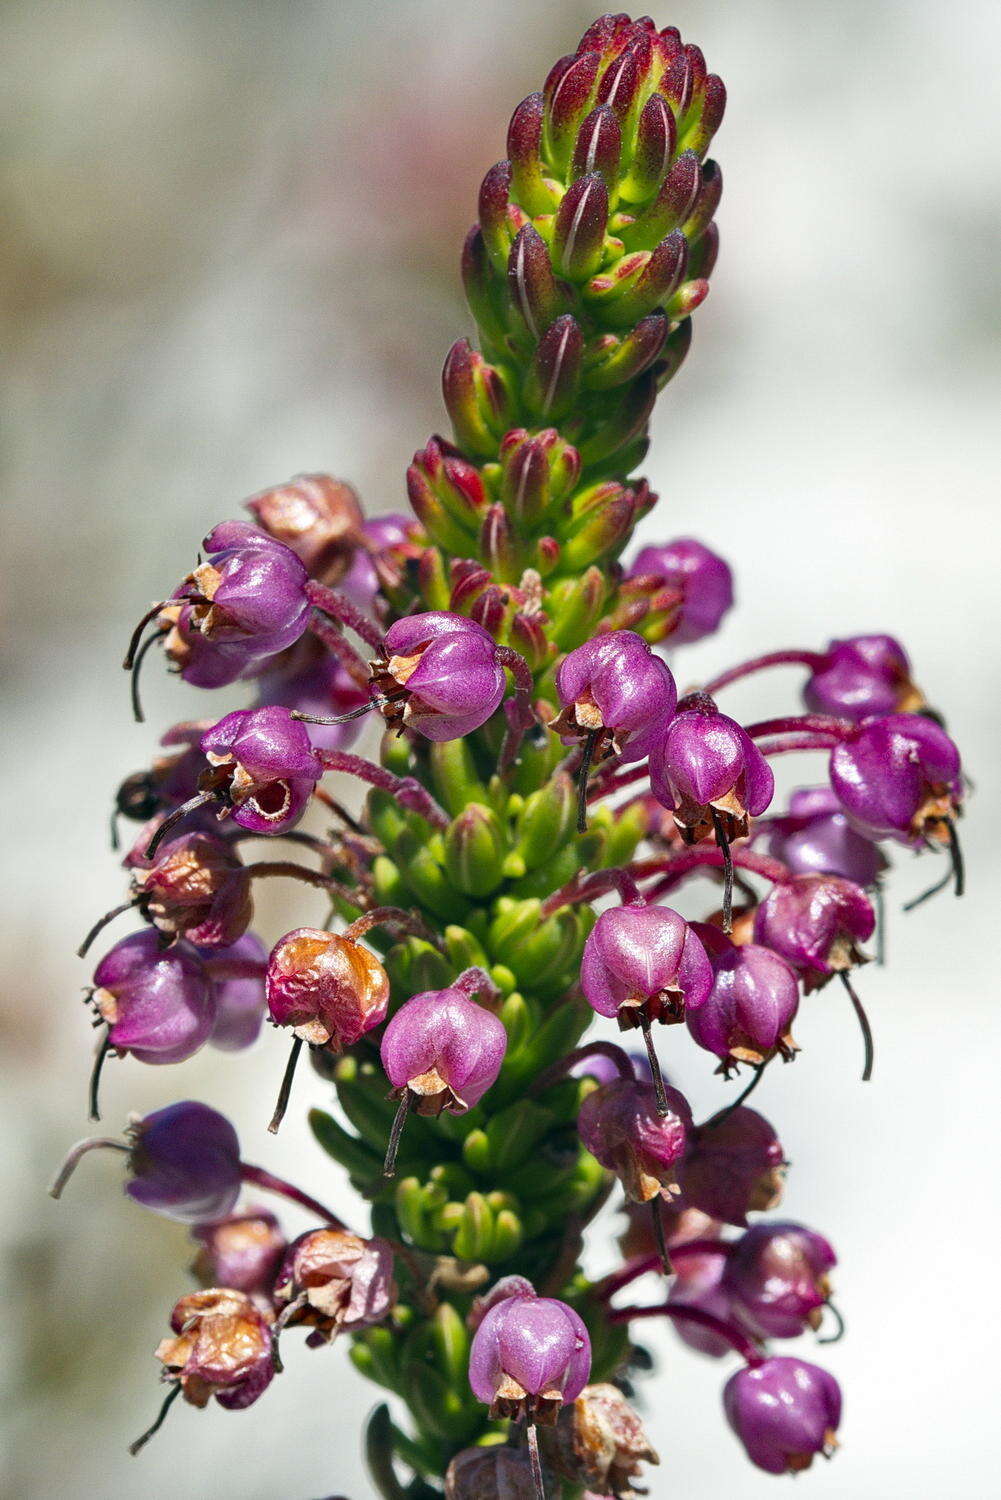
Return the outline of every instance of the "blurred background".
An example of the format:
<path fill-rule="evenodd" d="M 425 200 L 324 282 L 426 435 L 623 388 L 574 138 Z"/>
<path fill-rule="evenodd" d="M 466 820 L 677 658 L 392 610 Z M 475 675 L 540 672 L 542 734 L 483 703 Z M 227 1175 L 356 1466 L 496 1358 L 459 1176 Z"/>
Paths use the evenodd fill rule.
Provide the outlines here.
<path fill-rule="evenodd" d="M 150 669 L 146 728 L 132 725 L 119 661 L 132 621 L 185 570 L 204 531 L 252 492 L 302 470 L 329 470 L 354 482 L 371 512 L 400 507 L 408 456 L 443 421 L 437 378 L 449 342 L 472 329 L 459 297 L 458 254 L 482 172 L 502 154 L 508 114 L 594 17 L 592 4 L 445 0 L 5 0 L 0 16 L 4 444 L 5 840 L 3 1189 L 5 1493 L 28 1500 L 53 1497 L 371 1498 L 358 1454 L 360 1421 L 378 1394 L 348 1367 L 345 1350 L 287 1350 L 288 1371 L 250 1415 L 180 1408 L 138 1461 L 124 1452 L 160 1400 L 152 1351 L 186 1279 L 186 1235 L 123 1200 L 117 1160 L 90 1157 L 57 1207 L 44 1190 L 64 1147 L 83 1131 L 91 1033 L 78 995 L 90 972 L 72 953 L 94 915 L 121 899 L 106 823 L 113 787 L 148 758 L 157 727 L 219 706 Z M 899 634 L 931 699 L 946 709 L 978 789 L 964 826 L 970 893 L 904 918 L 898 906 L 939 871 L 902 860 L 891 903 L 890 968 L 860 976 L 877 1034 L 876 1079 L 860 1087 L 860 1041 L 843 997 L 831 987 L 803 1008 L 797 1066 L 769 1076 L 758 1096 L 793 1158 L 784 1211 L 830 1234 L 841 1256 L 836 1292 L 850 1331 L 825 1357 L 847 1390 L 842 1453 L 800 1483 L 812 1493 L 856 1499 L 992 1492 L 996 1276 L 997 983 L 989 922 L 1001 895 L 993 851 L 998 733 L 996 473 L 1001 463 L 998 362 L 1001 116 L 985 78 L 1001 44 L 1001 8 L 992 0 L 942 7 L 931 0 L 675 0 L 656 17 L 700 44 L 729 87 L 729 112 L 712 151 L 724 166 L 723 249 L 689 363 L 662 400 L 646 471 L 663 498 L 642 536 L 699 535 L 734 563 L 741 601 L 720 636 L 675 661 L 682 683 L 755 651 L 872 629 Z M 297 1177 L 350 1212 L 349 1196 L 299 1121 L 325 1088 L 307 1069 L 278 1144 L 263 1132 L 285 1048 L 268 1035 L 249 1056 L 209 1053 L 170 1071 L 116 1063 L 106 1073 L 106 1124 L 182 1097 L 209 1098 L 237 1120 L 247 1156 Z M 748 1467 L 718 1410 L 721 1369 L 664 1338 L 644 1409 L 663 1462 L 652 1493 L 754 1500 L 776 1482 Z M 778 673 L 728 702 L 761 715 L 795 701 L 796 678 Z M 676 1075 L 699 1110 L 719 1103 L 722 1086 L 692 1059 Z M 274 936 L 292 924 L 281 894 L 259 925 Z M 295 925 L 321 917 L 309 893 L 295 902 Z M 611 1223 L 593 1268 L 612 1264 Z"/>

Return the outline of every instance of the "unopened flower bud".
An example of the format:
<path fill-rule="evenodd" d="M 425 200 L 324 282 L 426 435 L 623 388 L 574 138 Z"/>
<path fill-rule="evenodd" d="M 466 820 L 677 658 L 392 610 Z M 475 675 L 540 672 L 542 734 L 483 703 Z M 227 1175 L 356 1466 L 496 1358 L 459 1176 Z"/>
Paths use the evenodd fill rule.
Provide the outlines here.
<path fill-rule="evenodd" d="M 347 483 L 325 474 L 302 474 L 281 485 L 264 490 L 247 501 L 246 507 L 263 530 L 293 551 L 301 560 L 310 576 L 329 585 L 339 582 L 349 567 L 362 533 L 363 516 L 357 494 Z"/>
<path fill-rule="evenodd" d="M 740 1307 L 742 1319 L 760 1338 L 794 1338 L 809 1328 L 819 1329 L 824 1306 L 830 1295 L 829 1272 L 836 1262 L 834 1250 L 825 1238 L 799 1224 L 788 1222 L 759 1223 L 747 1230 L 735 1244 L 727 1260 L 723 1286 Z"/>
<path fill-rule="evenodd" d="M 490 1407 L 491 1417 L 523 1418 L 549 1426 L 555 1422 L 562 1404 L 575 1400 L 587 1382 L 592 1357 L 587 1329 L 577 1313 L 562 1301 L 524 1294 L 506 1298 L 489 1309 L 473 1336 L 468 1377 L 475 1397 Z"/>
<path fill-rule="evenodd" d="M 506 1051 L 507 1036 L 501 1020 L 456 988 L 449 988 L 413 996 L 394 1015 L 383 1032 L 380 1056 L 396 1097 L 410 1096 L 410 1106 L 417 1114 L 436 1115 L 445 1110 L 457 1115 L 473 1107 L 496 1079 Z"/>
<path fill-rule="evenodd" d="M 831 784 L 854 828 L 869 839 L 891 838 L 910 845 L 927 839 L 948 840 L 964 794 L 959 751 L 949 736 L 935 722 L 918 714 L 902 713 L 863 721 L 853 737 L 837 745 L 830 755 Z"/>
<path fill-rule="evenodd" d="M 674 710 L 678 693 L 671 672 L 641 637 L 630 631 L 616 631 L 595 637 L 569 653 L 559 667 L 555 681 L 562 709 L 552 726 L 566 744 L 590 738 L 594 763 L 615 752 L 624 761 L 635 761 L 647 754 Z"/>
<path fill-rule="evenodd" d="M 162 1064 L 179 1062 L 193 1055 L 210 1037 L 215 1018 L 213 994 L 209 978 L 200 957 L 185 945 L 164 949 L 156 931 L 145 930 L 121 940 L 102 958 L 94 972 L 92 1002 L 108 1026 L 107 1045 L 121 1055 L 130 1054 L 143 1063 Z"/>
<path fill-rule="evenodd" d="M 766 842 L 768 853 L 785 864 L 793 874 L 826 874 L 839 876 L 865 888 L 875 884 L 886 864 L 876 844 L 856 831 L 850 824 L 835 793 L 828 786 L 798 790 L 791 795 L 786 813 L 770 820 Z"/>
<path fill-rule="evenodd" d="M 714 976 L 712 990 L 705 1004 L 685 1015 L 688 1028 L 697 1044 L 721 1058 L 725 1068 L 739 1062 L 760 1065 L 778 1052 L 785 1058 L 791 1058 L 796 1050 L 790 1029 L 800 1001 L 796 976 L 785 961 L 769 949 L 754 943 L 727 947 L 711 958 Z"/>
<path fill-rule="evenodd" d="M 719 1120 L 711 1120 L 691 1133 L 686 1153 L 678 1167 L 677 1176 L 683 1202 L 716 1220 L 746 1228 L 748 1212 L 768 1211 L 777 1206 L 782 1196 L 786 1163 L 783 1149 L 773 1128 L 763 1116 L 746 1106 L 726 1111 Z"/>
<path fill-rule="evenodd" d="M 275 1372 L 270 1323 L 249 1297 L 239 1291 L 217 1287 L 184 1295 L 175 1306 L 170 1321 L 175 1336 L 162 1341 L 155 1352 L 164 1365 L 164 1377 L 179 1384 L 186 1402 L 202 1409 L 213 1395 L 225 1409 L 238 1410 L 253 1404 L 271 1382 Z"/>
<path fill-rule="evenodd" d="M 404 617 L 391 626 L 384 639 L 382 661 L 373 664 L 373 685 L 384 699 L 383 714 L 389 724 L 412 728 L 436 742 L 457 739 L 472 732 L 492 716 L 505 694 L 506 678 L 497 656 L 498 647 L 491 634 L 469 619 L 445 612 L 432 612 Z"/>
<path fill-rule="evenodd" d="M 306 1325 L 313 1330 L 307 1342 L 314 1347 L 330 1341 L 341 1331 L 354 1331 L 382 1321 L 396 1302 L 392 1250 L 386 1241 L 378 1238 L 366 1240 L 344 1230 L 321 1229 L 304 1233 L 290 1244 L 275 1281 L 274 1298 L 283 1326 Z"/>
<path fill-rule="evenodd" d="M 685 1097 L 672 1087 L 665 1090 L 667 1111 L 660 1111 L 654 1085 L 619 1078 L 596 1089 L 584 1098 L 578 1114 L 578 1130 L 584 1146 L 600 1163 L 619 1177 L 630 1199 L 646 1203 L 665 1191 L 669 1194 L 676 1190 L 676 1168 L 684 1153 L 692 1125 L 691 1111 Z"/>
<path fill-rule="evenodd" d="M 858 722 L 869 716 L 918 712 L 924 705 L 924 697 L 912 682 L 910 661 L 902 645 L 889 635 L 868 635 L 832 641 L 809 677 L 803 691 L 804 702 L 812 712 L 824 713 Z"/>
<path fill-rule="evenodd" d="M 269 951 L 255 934 L 247 933 L 232 945 L 203 952 L 203 961 L 212 984 L 215 1007 L 215 1019 L 209 1040 L 211 1045 L 223 1051 L 238 1051 L 250 1046 L 257 1039 L 266 1011 L 265 986 L 264 981 Z"/>
<path fill-rule="evenodd" d="M 267 1003 L 272 1020 L 312 1045 L 339 1052 L 384 1020 L 389 1000 L 389 980 L 381 963 L 368 949 L 346 937 L 318 929 L 300 928 L 285 935 L 274 947 L 269 958 L 266 982 Z"/>
<path fill-rule="evenodd" d="M 202 736 L 201 747 L 213 768 L 203 780 L 203 786 L 225 800 L 234 822 L 252 832 L 276 834 L 286 831 L 300 819 L 323 771 L 304 724 L 292 718 L 288 708 L 270 706 L 256 709 L 233 711 Z"/>
<path fill-rule="evenodd" d="M 809 1468 L 815 1455 L 829 1457 L 837 1446 L 836 1433 L 841 1417 L 841 1392 L 835 1379 L 822 1368 L 793 1357 L 771 1357 L 755 1367 L 747 1367 L 732 1375 L 722 1394 L 727 1421 L 741 1441 L 752 1463 L 770 1473 L 799 1472 Z"/>
<path fill-rule="evenodd" d="M 683 600 L 679 613 L 674 617 L 668 635 L 671 645 L 687 644 L 706 638 L 717 630 L 734 600 L 732 569 L 721 557 L 693 538 L 681 538 L 664 545 L 649 545 L 641 550 L 628 570 L 628 578 L 658 576 L 666 584 L 679 590 Z"/>
<path fill-rule="evenodd" d="M 227 1217 L 211 1224 L 200 1224 L 193 1229 L 192 1236 L 200 1246 L 192 1271 L 203 1287 L 224 1286 L 252 1297 L 266 1297 L 269 1301 L 275 1277 L 286 1249 L 286 1241 L 276 1217 L 265 1209 Z"/>
<path fill-rule="evenodd" d="M 203 1224 L 223 1218 L 231 1212 L 241 1187 L 240 1143 L 232 1125 L 220 1112 L 196 1101 L 183 1101 L 156 1111 L 130 1126 L 129 1179 L 124 1190 L 135 1201 L 167 1217 L 187 1223 Z"/>
<path fill-rule="evenodd" d="M 245 932 L 254 914 L 250 877 L 236 849 L 218 833 L 188 832 L 159 846 L 147 868 L 133 867 L 132 884 L 144 915 L 169 940 L 184 938 L 199 947 L 212 948 L 234 944 Z"/>
<path fill-rule="evenodd" d="M 654 1021 L 681 1021 L 689 1009 L 696 1009 L 707 1001 L 713 985 L 712 967 L 699 939 L 680 915 L 668 907 L 631 903 L 602 912 L 586 941 L 581 968 L 581 982 L 586 1000 L 600 1014 L 617 1019 L 622 1030 Z"/>
<path fill-rule="evenodd" d="M 739 724 L 717 710 L 714 703 L 703 695 L 691 695 L 650 751 L 651 785 L 655 795 L 673 814 L 686 839 L 695 842 L 721 831 L 730 840 L 746 836 L 750 818 L 766 811 L 774 792 L 774 775 L 758 748 Z"/>

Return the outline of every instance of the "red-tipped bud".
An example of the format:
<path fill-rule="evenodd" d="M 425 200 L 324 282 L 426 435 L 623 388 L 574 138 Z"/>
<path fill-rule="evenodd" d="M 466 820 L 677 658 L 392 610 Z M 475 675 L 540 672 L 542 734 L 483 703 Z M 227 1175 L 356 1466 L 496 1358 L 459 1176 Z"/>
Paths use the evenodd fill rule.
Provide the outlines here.
<path fill-rule="evenodd" d="M 688 248 L 684 234 L 676 229 L 651 252 L 639 277 L 622 295 L 607 305 L 606 319 L 620 325 L 629 323 L 649 313 L 669 300 L 680 282 L 687 264 Z"/>
<path fill-rule="evenodd" d="M 576 449 L 561 440 L 555 428 L 550 428 L 529 437 L 523 430 L 509 433 L 501 448 L 501 495 L 505 510 L 517 526 L 532 529 L 547 512 L 571 493 L 579 477 L 580 461 Z"/>
<path fill-rule="evenodd" d="M 601 174 L 610 189 L 614 186 L 618 173 L 622 144 L 622 130 L 614 110 L 608 105 L 601 105 L 590 113 L 581 126 L 576 139 L 572 162 L 572 177 L 577 178 L 597 172 Z"/>
<path fill-rule="evenodd" d="M 479 553 L 487 567 L 500 579 L 512 583 L 520 573 L 518 540 L 502 505 L 496 504 L 489 507 L 484 517 L 478 540 Z"/>
<path fill-rule="evenodd" d="M 505 160 L 494 165 L 486 174 L 481 184 L 478 201 L 478 217 L 484 240 L 490 259 L 498 270 L 503 271 L 506 266 L 513 238 L 525 216 L 510 200 L 512 170 L 510 162 Z"/>
<path fill-rule="evenodd" d="M 532 225 L 526 224 L 519 231 L 511 248 L 507 263 L 508 288 L 512 303 L 534 342 L 538 342 L 545 330 L 564 310 L 546 245 L 539 233 Z"/>
<path fill-rule="evenodd" d="M 564 314 L 550 325 L 536 349 L 526 381 L 524 393 L 526 399 L 541 416 L 552 419 L 562 416 L 571 406 L 578 391 L 584 347 L 584 339 L 579 324 L 571 314 Z"/>
<path fill-rule="evenodd" d="M 485 360 L 479 352 L 472 349 L 467 340 L 461 338 L 452 347 L 446 359 L 442 374 L 443 397 L 460 447 L 475 457 L 491 457 L 496 453 L 497 441 L 510 424 L 511 414 L 510 401 L 499 372 Z"/>
<path fill-rule="evenodd" d="M 710 289 L 708 280 L 703 279 L 685 281 L 677 290 L 667 303 L 665 309 L 669 317 L 676 319 L 687 318 L 707 297 Z"/>
<path fill-rule="evenodd" d="M 637 105 L 642 78 L 641 63 L 643 58 L 630 49 L 622 52 L 616 60 L 611 63 L 603 75 L 598 90 L 599 103 L 609 105 L 624 124 Z"/>
<path fill-rule="evenodd" d="M 544 111 L 544 101 L 542 93 L 534 93 L 523 100 L 515 110 L 508 129 L 507 146 L 511 169 L 511 193 L 521 207 L 531 216 L 542 215 L 551 212 L 555 205 L 556 193 L 543 175 L 542 146 Z"/>
<path fill-rule="evenodd" d="M 709 161 L 704 164 L 701 171 L 701 182 L 692 211 L 682 227 L 686 237 L 692 244 L 705 232 L 713 218 L 719 203 L 722 191 L 722 174 L 717 162 Z"/>
<path fill-rule="evenodd" d="M 620 337 L 610 334 L 596 343 L 600 352 L 595 362 L 585 371 L 584 384 L 588 390 L 609 390 L 625 384 L 633 380 L 651 366 L 663 349 L 669 330 L 669 320 L 658 310 L 641 319 L 629 332 Z"/>
<path fill-rule="evenodd" d="M 597 52 L 587 51 L 568 61 L 564 58 L 551 70 L 544 92 L 549 153 L 558 167 L 566 166 L 579 126 L 593 104 L 600 59 Z"/>
<path fill-rule="evenodd" d="M 477 324 L 487 338 L 497 344 L 504 338 L 505 326 L 498 291 L 504 287 L 492 265 L 480 225 L 475 225 L 469 232 L 465 240 L 461 260 L 461 273 L 465 295 Z"/>
<path fill-rule="evenodd" d="M 674 115 L 666 99 L 655 93 L 644 105 L 639 117 L 636 142 L 631 169 L 620 189 L 623 198 L 632 203 L 645 203 L 656 191 L 667 174 L 675 148 L 677 131 Z"/>
<path fill-rule="evenodd" d="M 630 247 L 655 243 L 683 223 L 692 213 L 701 183 L 701 171 L 699 161 L 694 152 L 685 151 L 675 161 L 664 179 L 657 196 L 647 209 L 622 231 L 623 242 Z"/>
<path fill-rule="evenodd" d="M 722 80 L 716 75 L 709 75 L 705 79 L 685 127 L 681 143 L 685 148 L 694 150 L 702 158 L 724 116 L 726 101 L 726 90 Z"/>
<path fill-rule="evenodd" d="M 609 199 L 605 181 L 599 173 L 593 173 L 572 184 L 564 196 L 556 216 L 553 233 L 553 257 L 558 273 L 574 281 L 584 281 L 599 269 L 603 257 L 605 232 L 608 220 Z"/>

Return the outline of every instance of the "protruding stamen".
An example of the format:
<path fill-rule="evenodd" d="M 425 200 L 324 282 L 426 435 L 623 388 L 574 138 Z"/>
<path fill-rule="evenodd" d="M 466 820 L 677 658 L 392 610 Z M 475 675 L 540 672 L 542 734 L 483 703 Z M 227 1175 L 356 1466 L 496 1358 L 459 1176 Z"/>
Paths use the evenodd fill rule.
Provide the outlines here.
<path fill-rule="evenodd" d="M 373 697 L 368 702 L 340 715 L 330 717 L 310 714 L 296 710 L 291 710 L 291 718 L 300 722 L 326 726 L 339 725 L 363 716 L 376 707 L 387 701 L 384 697 Z"/>
<path fill-rule="evenodd" d="M 132 1456 L 136 1456 L 149 1440 L 153 1437 L 163 1424 L 171 1406 L 181 1392 L 181 1386 L 179 1382 L 173 1385 L 162 1403 L 160 1410 L 154 1422 L 139 1438 L 129 1445 L 129 1452 Z"/>
<path fill-rule="evenodd" d="M 651 1200 L 650 1204 L 655 1243 L 664 1275 L 669 1276 L 673 1274 L 673 1268 L 667 1244 L 661 1207 L 662 1203 L 661 1194 L 657 1193 Z"/>
<path fill-rule="evenodd" d="M 529 1422 L 527 1426 L 527 1441 L 535 1496 L 535 1500 L 546 1500 L 544 1479 L 538 1445 L 537 1430 L 534 1422 Z"/>
<path fill-rule="evenodd" d="M 128 1153 L 130 1148 L 121 1140 L 109 1137 L 90 1137 L 80 1141 L 71 1148 L 61 1166 L 49 1190 L 50 1197 L 58 1200 L 82 1157 L 93 1149 L 108 1149 Z"/>
<path fill-rule="evenodd" d="M 965 866 L 957 828 L 953 818 L 946 819 L 954 880 L 955 895 L 959 897 L 964 894 L 965 886 Z"/>
<path fill-rule="evenodd" d="M 110 910 L 97 920 L 88 933 L 77 951 L 77 956 L 81 958 L 85 957 L 93 942 L 103 929 L 119 916 L 138 905 L 139 897 L 132 897 L 127 901 Z"/>
<path fill-rule="evenodd" d="M 664 1082 L 651 1031 L 651 1024 L 648 1016 L 644 1015 L 641 1025 L 642 1031 L 656 1096 L 657 1110 L 660 1115 L 665 1116 L 670 1112 L 665 1090 Z"/>
<path fill-rule="evenodd" d="M 111 1048 L 109 1026 L 98 1047 L 92 1070 L 89 1088 L 89 1118 L 97 1123 L 100 1119 L 99 1104 L 99 1089 L 104 1063 Z"/>
<path fill-rule="evenodd" d="M 201 791 L 170 813 L 155 831 L 145 851 L 144 857 L 149 860 L 153 859 L 157 849 L 169 831 L 191 812 L 216 799 L 217 793 L 213 791 Z"/>
<path fill-rule="evenodd" d="M 724 886 L 722 912 L 723 933 L 729 934 L 732 929 L 732 920 L 734 869 L 730 846 L 723 820 L 719 812 L 714 806 L 710 808 L 716 843 L 723 857 Z"/>
<path fill-rule="evenodd" d="M 739 1094 L 736 1099 L 713 1115 L 699 1128 L 704 1129 L 717 1126 L 722 1123 L 744 1104 L 759 1084 L 763 1075 L 767 1063 L 762 1063 L 758 1065 L 751 1065 L 753 1074 L 750 1081 Z"/>
<path fill-rule="evenodd" d="M 395 1175 L 396 1163 L 398 1152 L 403 1130 L 410 1107 L 412 1098 L 410 1089 L 406 1088 L 401 1096 L 391 1130 L 386 1152 L 383 1170 L 384 1177 L 390 1178 Z"/>
<path fill-rule="evenodd" d="M 847 992 L 852 1003 L 862 1033 L 864 1045 L 864 1065 L 862 1075 L 862 1081 L 869 1081 L 872 1075 L 874 1060 L 874 1042 L 869 1020 L 862 1004 L 848 977 L 847 972 L 842 971 L 839 976 L 843 985 Z"/>
<path fill-rule="evenodd" d="M 585 833 L 587 829 L 587 793 L 589 773 L 597 738 L 598 731 L 590 731 L 585 738 L 578 774 L 578 788 L 577 829 L 578 833 Z"/>
<path fill-rule="evenodd" d="M 148 610 L 139 621 L 132 634 L 122 665 L 124 670 L 128 671 L 132 670 L 141 637 L 146 627 L 169 603 L 182 604 L 184 599 L 179 599 L 172 601 L 159 601 Z"/>
<path fill-rule="evenodd" d="M 831 1344 L 839 1342 L 845 1334 L 846 1326 L 844 1318 L 836 1304 L 829 1297 L 824 1305 L 835 1319 L 835 1328 L 832 1334 L 817 1338 L 817 1344 Z"/>
<path fill-rule="evenodd" d="M 135 654 L 130 670 L 131 674 L 130 685 L 131 705 L 135 722 L 140 723 L 145 722 L 144 715 L 141 704 L 139 688 L 140 671 L 144 660 L 152 646 L 162 639 L 169 632 L 161 630 L 150 635 Z"/>
<path fill-rule="evenodd" d="M 269 1134 L 277 1134 L 287 1109 L 289 1101 L 295 1073 L 303 1043 L 302 1037 L 296 1037 L 293 1042 L 282 1080 L 273 1115 L 268 1127 Z"/>

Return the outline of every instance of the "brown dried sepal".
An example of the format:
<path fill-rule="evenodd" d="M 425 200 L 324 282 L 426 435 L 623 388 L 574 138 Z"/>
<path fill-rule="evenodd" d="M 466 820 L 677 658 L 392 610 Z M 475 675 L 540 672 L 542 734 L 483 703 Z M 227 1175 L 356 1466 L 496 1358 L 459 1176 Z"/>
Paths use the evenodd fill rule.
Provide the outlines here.
<path fill-rule="evenodd" d="M 633 1487 L 633 1480 L 639 1477 L 643 1463 L 658 1464 L 660 1459 L 650 1444 L 639 1418 L 617 1387 L 606 1382 L 587 1386 L 573 1403 L 564 1409 L 555 1428 L 542 1436 L 540 1447 L 546 1463 L 556 1474 L 572 1483 L 617 1500 L 631 1500 L 638 1492 Z"/>
<path fill-rule="evenodd" d="M 252 1377 L 262 1364 L 271 1364 L 272 1344 L 268 1319 L 247 1295 L 224 1288 L 211 1288 L 186 1295 L 176 1303 L 170 1320 L 176 1337 L 163 1339 L 155 1352 L 164 1365 L 165 1376 L 177 1380 L 186 1401 L 198 1407 L 204 1407 L 212 1395 L 229 1390 Z"/>

